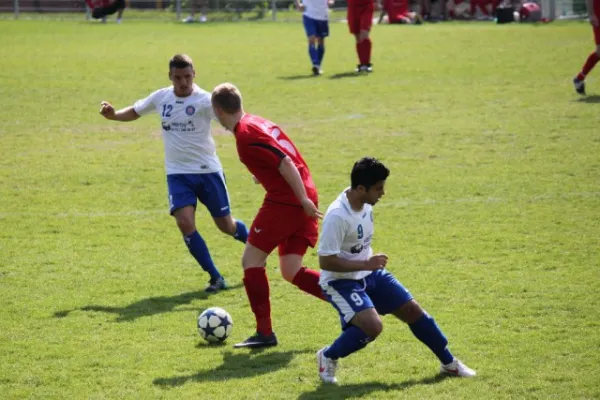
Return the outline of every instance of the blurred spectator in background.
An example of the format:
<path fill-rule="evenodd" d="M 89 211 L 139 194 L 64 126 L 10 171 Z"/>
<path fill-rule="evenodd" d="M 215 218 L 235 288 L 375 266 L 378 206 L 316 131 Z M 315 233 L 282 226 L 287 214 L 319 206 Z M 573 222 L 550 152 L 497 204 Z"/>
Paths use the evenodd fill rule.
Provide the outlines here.
<path fill-rule="evenodd" d="M 392 24 L 422 24 L 422 17 L 417 13 L 410 10 L 409 5 L 409 0 L 384 0 L 383 7 L 379 20 L 379 23 L 386 22 Z"/>
<path fill-rule="evenodd" d="M 97 19 L 101 19 L 105 24 L 106 20 L 106 17 L 115 13 L 118 12 L 116 22 L 121 23 L 123 14 L 125 7 L 125 0 L 85 0 L 88 7 L 91 12 L 92 18 Z"/>
<path fill-rule="evenodd" d="M 203 23 L 207 21 L 208 0 L 189 0 L 190 8 L 190 15 L 181 21 L 187 23 L 191 23 L 195 22 L 195 15 L 197 11 L 199 5 L 201 9 L 201 13 L 197 21 Z"/>
<path fill-rule="evenodd" d="M 499 2 L 500 1 L 494 0 L 470 0 L 470 13 L 472 18 L 480 20 L 490 20 L 494 18 L 496 8 Z"/>
<path fill-rule="evenodd" d="M 535 3 L 531 2 L 527 2 L 522 4 L 519 10 L 519 20 L 523 22 L 539 22 L 541 19 L 541 10 L 539 5 Z"/>
<path fill-rule="evenodd" d="M 448 18 L 447 11 L 447 0 L 419 0 L 420 10 L 421 17 L 425 20 L 434 20 L 439 19 L 444 20 Z M 438 13 L 434 12 L 434 8 L 439 8 Z"/>

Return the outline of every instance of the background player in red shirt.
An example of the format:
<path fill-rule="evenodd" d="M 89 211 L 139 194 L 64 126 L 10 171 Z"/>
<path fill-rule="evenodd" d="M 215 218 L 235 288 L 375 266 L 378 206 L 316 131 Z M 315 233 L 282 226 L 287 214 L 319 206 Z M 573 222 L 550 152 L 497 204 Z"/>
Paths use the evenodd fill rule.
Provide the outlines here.
<path fill-rule="evenodd" d="M 306 292 L 324 300 L 319 283 L 320 272 L 303 267 L 302 260 L 308 247 L 314 247 L 318 238 L 318 219 L 323 215 L 318 209 L 317 191 L 306 163 L 293 143 L 277 125 L 263 118 L 244 113 L 241 94 L 235 86 L 227 82 L 217 86 L 212 93 L 212 103 L 215 115 L 221 124 L 234 134 L 239 158 L 266 191 L 265 199 L 252 225 L 242 258 L 242 265 L 244 269 L 244 284 L 257 324 L 257 333 L 234 347 L 256 347 L 277 346 L 277 340 L 272 329 L 269 294 L 269 286 L 265 269 L 267 257 L 276 247 L 279 251 L 280 267 L 283 278 Z"/>
<path fill-rule="evenodd" d="M 356 51 L 359 59 L 359 63 L 355 72 L 372 72 L 371 55 L 372 44 L 369 35 L 370 30 L 372 25 L 374 8 L 374 0 L 349 0 L 347 6 L 347 17 L 349 29 L 356 39 Z M 377 1 L 377 8 L 380 9 L 382 5 Z"/>
<path fill-rule="evenodd" d="M 586 0 L 589 19 L 593 29 L 596 48 L 588 57 L 580 73 L 575 77 L 573 81 L 576 92 L 582 95 L 586 95 L 584 79 L 594 67 L 600 59 L 600 0 Z"/>
<path fill-rule="evenodd" d="M 379 24 L 384 20 L 384 14 L 387 14 L 387 19 L 390 24 L 419 24 L 423 22 L 420 15 L 415 12 L 410 11 L 409 4 L 409 0 L 384 0 L 383 6 L 385 11 L 380 15 Z"/>

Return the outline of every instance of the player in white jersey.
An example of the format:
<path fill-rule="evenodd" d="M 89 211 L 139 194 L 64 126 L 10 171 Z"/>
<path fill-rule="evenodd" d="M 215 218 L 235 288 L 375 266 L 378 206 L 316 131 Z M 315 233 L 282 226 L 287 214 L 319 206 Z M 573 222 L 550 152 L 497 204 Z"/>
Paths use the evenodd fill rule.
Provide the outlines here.
<path fill-rule="evenodd" d="M 325 37 L 329 36 L 328 15 L 330 6 L 334 4 L 334 0 L 295 0 L 296 6 L 298 10 L 303 12 L 303 22 L 308 42 L 308 50 L 312 65 L 312 71 L 314 75 L 319 75 L 323 73 L 321 67 L 325 51 Z"/>
<path fill-rule="evenodd" d="M 211 293 L 227 288 L 227 283 L 214 264 L 205 242 L 196 229 L 195 220 L 195 212 L 198 198 L 211 214 L 217 227 L 223 232 L 244 243 L 249 235 L 244 222 L 234 219 L 231 214 L 228 194 L 222 167 L 216 152 L 215 144 L 211 134 L 211 121 L 214 117 L 211 101 L 211 94 L 198 87 L 194 82 L 195 72 L 191 58 L 183 54 L 177 54 L 169 61 L 169 77 L 173 85 L 156 91 L 133 105 L 116 111 L 110 103 L 102 101 L 100 112 L 108 120 L 123 121 L 132 121 L 151 113 L 158 113 L 161 118 L 165 155 L 165 165 L 169 196 L 170 212 L 174 217 L 190 252 L 202 267 L 210 276 L 209 284 L 205 291 Z"/>
<path fill-rule="evenodd" d="M 383 164 L 374 158 L 367 157 L 355 162 L 351 175 L 351 187 L 342 192 L 330 206 L 324 218 L 318 251 L 321 271 L 320 284 L 326 296 L 341 316 L 342 333 L 331 345 L 323 348 L 316 353 L 320 378 L 325 382 L 337 383 L 335 374 L 339 358 L 345 357 L 363 348 L 380 334 L 383 327 L 380 315 L 392 314 L 409 326 L 413 334 L 437 356 L 441 363 L 440 373 L 466 377 L 475 376 L 475 372 L 454 357 L 447 347 L 448 342 L 433 318 L 422 309 L 412 296 L 392 274 L 385 269 L 389 257 L 381 253 L 374 255 L 371 246 L 374 230 L 372 208 L 384 194 L 384 187 L 389 171 Z"/>

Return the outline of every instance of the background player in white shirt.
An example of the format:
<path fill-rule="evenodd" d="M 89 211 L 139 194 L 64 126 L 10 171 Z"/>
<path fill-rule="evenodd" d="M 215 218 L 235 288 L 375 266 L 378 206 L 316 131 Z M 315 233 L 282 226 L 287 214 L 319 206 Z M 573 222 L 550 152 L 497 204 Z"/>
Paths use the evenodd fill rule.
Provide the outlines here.
<path fill-rule="evenodd" d="M 191 58 L 183 54 L 177 54 L 169 62 L 169 77 L 174 85 L 155 91 L 146 98 L 138 101 L 134 105 L 116 111 L 110 103 L 102 101 L 100 112 L 108 120 L 123 121 L 132 121 L 151 113 L 158 113 L 161 118 L 165 153 L 165 165 L 169 195 L 170 212 L 174 217 L 190 252 L 202 267 L 210 276 L 209 286 L 204 291 L 213 292 L 227 288 L 226 282 L 214 264 L 205 242 L 196 229 L 195 220 L 195 211 L 198 199 L 203 203 L 211 214 L 218 228 L 225 233 L 244 243 L 249 235 L 244 222 L 234 219 L 231 214 L 228 194 L 222 167 L 216 152 L 215 144 L 211 134 L 211 121 L 214 117 L 211 101 L 211 94 L 198 87 L 194 82 L 195 72 Z"/>
<path fill-rule="evenodd" d="M 298 10 L 303 12 L 303 22 L 308 42 L 308 50 L 312 65 L 312 71 L 314 75 L 319 75 L 323 73 L 321 67 L 325 51 L 325 37 L 329 36 L 328 15 L 330 6 L 334 4 L 334 0 L 295 0 L 296 6 Z"/>
<path fill-rule="evenodd" d="M 330 205 L 324 218 L 318 251 L 321 271 L 320 284 L 330 302 L 340 314 L 343 332 L 335 342 L 316 352 L 320 378 L 325 382 L 336 383 L 335 373 L 338 360 L 360 350 L 381 333 L 383 327 L 380 315 L 391 314 L 408 324 L 413 334 L 437 356 L 441 363 L 440 372 L 465 377 L 476 376 L 475 372 L 454 357 L 447 348 L 448 341 L 432 317 L 425 312 L 396 278 L 385 269 L 389 258 L 384 254 L 373 254 L 371 243 L 374 231 L 372 206 L 384 195 L 384 185 L 390 171 L 376 159 L 367 157 L 356 162 L 351 173 L 351 187 L 347 189 Z"/>

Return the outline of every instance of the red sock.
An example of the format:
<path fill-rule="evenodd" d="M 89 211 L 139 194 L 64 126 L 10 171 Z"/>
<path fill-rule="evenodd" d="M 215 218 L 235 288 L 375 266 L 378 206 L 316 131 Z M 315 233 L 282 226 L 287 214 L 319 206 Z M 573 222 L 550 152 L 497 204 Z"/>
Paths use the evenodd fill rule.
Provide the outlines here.
<path fill-rule="evenodd" d="M 600 60 L 600 56 L 595 52 L 594 52 L 589 55 L 583 67 L 581 72 L 577 75 L 577 79 L 581 81 L 585 79 L 585 78 L 598 62 Z"/>
<path fill-rule="evenodd" d="M 364 59 L 365 60 L 364 64 L 370 64 L 371 60 L 371 53 L 372 43 L 369 37 L 362 41 L 363 45 Z"/>
<path fill-rule="evenodd" d="M 356 50 L 359 60 L 359 64 L 362 65 L 364 64 L 363 58 L 362 43 L 364 42 L 360 41 L 362 42 L 356 42 Z"/>
<path fill-rule="evenodd" d="M 325 299 L 323 292 L 319 284 L 320 273 L 317 271 L 303 267 L 298 272 L 293 279 L 292 283 L 300 289 L 307 293 L 312 295 L 322 300 L 326 300 Z"/>
<path fill-rule="evenodd" d="M 269 296 L 269 283 L 267 279 L 266 272 L 264 267 L 259 267 L 255 268 L 249 268 L 244 270 L 244 277 L 243 281 L 249 301 L 257 323 L 257 332 L 266 335 L 272 334 L 271 312 Z"/>

